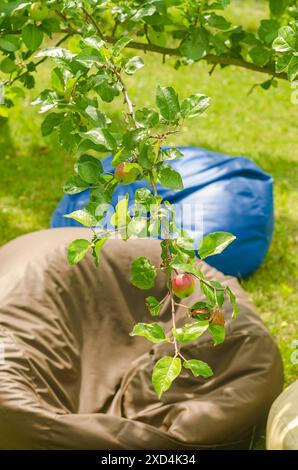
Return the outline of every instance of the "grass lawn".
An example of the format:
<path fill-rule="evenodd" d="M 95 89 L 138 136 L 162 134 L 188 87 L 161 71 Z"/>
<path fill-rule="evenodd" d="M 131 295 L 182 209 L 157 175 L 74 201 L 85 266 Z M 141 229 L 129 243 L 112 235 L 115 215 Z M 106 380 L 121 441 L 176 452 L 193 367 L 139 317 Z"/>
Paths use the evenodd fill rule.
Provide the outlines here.
<path fill-rule="evenodd" d="M 215 69 L 211 77 L 207 74 L 210 67 L 202 63 L 175 70 L 171 65 L 171 59 L 163 66 L 160 55 L 146 54 L 144 58 L 146 66 L 127 81 L 132 98 L 137 105 L 145 106 L 153 103 L 156 83 L 175 86 L 181 97 L 197 92 L 202 92 L 212 97 L 212 104 L 205 118 L 192 120 L 180 135 L 175 137 L 171 143 L 200 146 L 232 155 L 247 155 L 275 178 L 275 201 L 276 221 L 275 236 L 267 258 L 260 270 L 248 280 L 243 281 L 243 285 L 257 306 L 264 321 L 277 340 L 284 359 L 286 384 L 290 383 L 298 377 L 298 368 L 290 362 L 292 339 L 298 339 L 298 252 L 297 248 L 298 200 L 298 106 L 291 103 L 292 90 L 287 82 L 280 81 L 278 88 L 267 91 L 258 88 L 248 97 L 248 92 L 253 84 L 265 81 L 265 76 L 235 68 Z M 51 214 L 62 194 L 61 185 L 71 169 L 75 157 L 67 155 L 58 145 L 55 137 L 42 138 L 40 131 L 41 118 L 30 102 L 37 94 L 36 90 L 27 94 L 26 100 L 20 100 L 15 108 L 11 109 L 9 119 L 0 121 L 0 244 L 24 233 L 48 227 Z M 264 2 L 247 1 L 244 10 L 241 2 L 234 1 L 227 11 L 228 17 L 245 21 L 248 28 L 254 28 L 258 20 L 264 16 Z M 49 75 L 48 66 L 43 65 L 38 74 L 38 88 L 44 87 Z M 119 117 L 119 101 L 112 104 L 112 113 Z"/>

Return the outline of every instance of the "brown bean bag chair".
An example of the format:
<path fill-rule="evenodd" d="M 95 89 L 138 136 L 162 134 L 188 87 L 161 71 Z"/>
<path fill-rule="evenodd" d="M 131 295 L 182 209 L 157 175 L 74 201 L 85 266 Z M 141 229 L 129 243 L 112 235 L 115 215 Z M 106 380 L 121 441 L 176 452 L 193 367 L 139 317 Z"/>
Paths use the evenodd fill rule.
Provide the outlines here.
<path fill-rule="evenodd" d="M 90 231 L 79 228 L 66 228 L 43 231 L 20 237 L 0 249 L 0 339 L 5 350 L 5 360 L 0 363 L 0 449 L 175 449 L 242 448 L 246 446 L 255 427 L 264 421 L 271 404 L 282 388 L 282 365 L 278 349 L 236 280 L 222 275 L 204 263 L 203 270 L 209 276 L 231 286 L 237 295 L 240 306 L 240 313 L 237 321 L 227 321 L 227 340 L 221 345 L 214 347 L 209 336 L 205 334 L 196 342 L 183 348 L 183 355 L 208 361 L 214 371 L 214 376 L 207 380 L 191 377 L 186 370 L 168 392 L 159 401 L 151 386 L 151 371 L 153 363 L 168 349 L 168 345 L 153 345 L 144 339 L 128 336 L 135 322 L 152 320 L 144 305 L 144 299 L 149 293 L 137 289 L 129 283 L 130 262 L 137 256 L 147 256 L 157 264 L 159 259 L 159 242 L 154 240 L 110 241 L 103 249 L 100 268 L 95 268 L 89 256 L 77 266 L 68 266 L 66 260 L 66 247 L 72 239 L 89 237 Z M 165 292 L 164 275 L 160 273 L 155 287 L 150 293 L 162 299 Z M 165 308 L 160 319 L 166 329 L 170 326 L 169 308 Z M 198 292 L 184 303 L 198 299 Z M 181 318 L 185 315 L 185 308 L 176 314 Z M 225 314 L 230 317 L 229 307 Z"/>

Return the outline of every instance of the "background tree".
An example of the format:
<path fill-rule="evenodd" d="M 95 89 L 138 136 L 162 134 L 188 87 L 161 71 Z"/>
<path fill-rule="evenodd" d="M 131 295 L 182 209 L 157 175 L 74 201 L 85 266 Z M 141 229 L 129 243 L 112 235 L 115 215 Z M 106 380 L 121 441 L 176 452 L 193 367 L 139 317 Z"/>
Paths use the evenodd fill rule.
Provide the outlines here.
<path fill-rule="evenodd" d="M 0 49 L 5 57 L 1 60 L 1 70 L 9 76 L 4 83 L 8 89 L 4 104 L 8 107 L 13 105 L 12 95 L 18 93 L 17 81 L 29 88 L 34 87 L 34 74 L 39 64 L 48 58 L 52 59 L 51 88 L 43 91 L 35 102 L 46 116 L 42 124 L 43 136 L 57 131 L 62 146 L 70 153 L 76 153 L 78 157 L 74 175 L 69 178 L 64 187 L 65 192 L 74 194 L 90 188 L 90 202 L 85 209 L 67 215 L 93 230 L 91 240 L 74 240 L 68 250 L 69 263 L 78 263 L 90 249 L 97 264 L 103 244 L 116 233 L 125 240 L 133 236 L 158 235 L 162 238 L 162 255 L 160 268 L 165 272 L 169 295 L 163 299 L 146 298 L 150 314 L 157 317 L 165 300 L 169 296 L 171 300 L 173 328 L 168 338 L 158 323 L 142 323 L 135 326 L 131 334 L 142 336 L 155 343 L 169 341 L 173 343 L 174 354 L 160 359 L 153 369 L 153 386 L 160 397 L 168 388 L 181 371 L 181 364 L 196 376 L 208 377 L 213 373 L 208 365 L 195 359 L 185 359 L 180 350 L 180 345 L 195 340 L 207 330 L 212 336 L 216 345 L 224 340 L 224 319 L 221 310 L 226 294 L 233 306 L 233 316 L 238 315 L 234 293 L 219 284 L 205 279 L 195 262 L 193 240 L 175 226 L 173 207 L 158 196 L 157 183 L 174 190 L 183 188 L 181 176 L 166 162 L 183 156 L 177 148 L 166 150 L 162 147 L 168 136 L 180 130 L 185 120 L 201 114 L 210 103 L 207 97 L 197 93 L 181 101 L 173 87 L 156 87 L 156 109 L 142 108 L 136 109 L 131 99 L 126 79 L 145 64 L 140 57 L 126 55 L 127 48 L 161 53 L 165 61 L 167 56 L 177 56 L 175 67 L 181 67 L 202 59 L 211 65 L 210 74 L 216 66 L 235 65 L 270 75 L 260 86 L 266 89 L 277 85 L 276 77 L 294 80 L 298 74 L 297 7 L 294 1 L 269 1 L 272 19 L 263 19 L 256 34 L 246 31 L 240 26 L 233 25 L 219 13 L 231 2 L 224 0 L 215 2 L 162 0 L 109 2 L 111 1 L 89 1 L 37 2 L 7 1 L 0 6 Z M 127 197 L 119 202 L 111 221 L 115 228 L 111 231 L 102 226 L 117 183 L 128 184 L 144 177 L 151 184 L 152 192 L 144 188 L 137 191 L 132 215 Z M 185 297 L 193 293 L 195 281 L 199 285 L 207 301 L 194 304 L 188 311 L 194 321 L 177 330 L 175 316 L 176 299 Z M 149 290 L 154 284 L 157 269 L 145 258 L 137 258 L 132 265 L 131 280 L 136 287 Z M 197 249 L 202 259 L 221 252 L 234 238 L 231 234 L 219 232 L 204 238 Z M 109 103 L 122 93 L 125 110 L 122 123 L 114 122 L 109 115 L 101 110 L 101 101 Z M 107 152 L 113 152 L 114 175 L 105 173 L 98 157 Z M 57 45 L 44 48 L 44 41 L 57 36 Z"/>

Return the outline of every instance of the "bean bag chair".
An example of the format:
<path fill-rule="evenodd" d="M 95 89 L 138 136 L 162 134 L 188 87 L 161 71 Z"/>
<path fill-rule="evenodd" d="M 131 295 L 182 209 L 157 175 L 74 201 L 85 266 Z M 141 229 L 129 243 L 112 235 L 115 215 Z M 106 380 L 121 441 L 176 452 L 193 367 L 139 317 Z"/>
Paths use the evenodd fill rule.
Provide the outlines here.
<path fill-rule="evenodd" d="M 231 157 L 196 147 L 179 147 L 184 154 L 183 158 L 169 162 L 183 177 L 184 189 L 180 191 L 174 191 L 158 186 L 159 193 L 176 206 L 176 220 L 182 222 L 185 229 L 190 233 L 197 243 L 203 236 L 215 231 L 228 231 L 237 236 L 237 240 L 218 256 L 209 258 L 208 262 L 224 273 L 239 277 L 246 277 L 255 272 L 264 260 L 272 239 L 274 223 L 273 194 L 273 179 L 248 158 L 242 157 Z M 63 217 L 68 213 L 83 207 L 89 201 L 89 190 L 76 195 L 65 195 L 61 200 L 53 215 L 51 222 L 51 228 L 67 226 L 79 226 L 79 222 Z M 121 197 L 128 193 L 132 202 L 135 190 L 142 186 L 149 187 L 147 181 L 141 180 L 128 186 L 121 185 L 115 190 L 113 200 L 114 207 Z M 109 172 L 113 172 L 115 168 L 111 166 L 112 155 L 102 160 L 104 169 Z M 191 207 L 195 208 L 195 212 L 188 209 Z"/>
<path fill-rule="evenodd" d="M 281 395 L 276 399 L 271 408 L 269 415 L 267 426 L 267 450 L 298 450 L 298 380 L 285 389 Z"/>
<path fill-rule="evenodd" d="M 128 336 L 137 321 L 151 321 L 143 300 L 149 293 L 162 299 L 166 290 L 164 276 L 161 272 L 152 291 L 140 291 L 129 283 L 131 261 L 138 256 L 148 256 L 154 264 L 159 262 L 160 249 L 158 240 L 109 241 L 104 247 L 99 268 L 95 267 L 89 255 L 77 266 L 69 266 L 66 261 L 66 246 L 74 239 L 88 237 L 89 230 L 81 228 L 65 228 L 38 232 L 23 236 L 9 243 L 0 249 L 0 338 L 4 351 L 4 359 L 0 364 L 0 449 L 186 449 L 241 448 L 246 446 L 255 427 L 263 423 L 273 401 L 282 389 L 282 363 L 277 347 L 236 280 L 225 276 L 206 264 L 202 268 L 206 275 L 231 286 L 237 295 L 241 310 L 238 319 L 230 322 L 231 308 L 227 308 L 227 341 L 214 348 L 208 335 L 204 335 L 196 342 L 181 349 L 186 357 L 199 358 L 208 362 L 214 370 L 214 376 L 207 380 L 191 377 L 186 370 L 168 392 L 159 401 L 151 385 L 151 373 L 154 362 L 167 352 L 168 345 L 153 345 L 144 339 Z M 170 307 L 166 305 L 159 321 L 167 331 L 170 327 Z M 178 325 L 185 316 L 185 309 L 179 307 L 177 313 Z M 194 295 L 184 302 L 192 302 L 199 295 Z"/>

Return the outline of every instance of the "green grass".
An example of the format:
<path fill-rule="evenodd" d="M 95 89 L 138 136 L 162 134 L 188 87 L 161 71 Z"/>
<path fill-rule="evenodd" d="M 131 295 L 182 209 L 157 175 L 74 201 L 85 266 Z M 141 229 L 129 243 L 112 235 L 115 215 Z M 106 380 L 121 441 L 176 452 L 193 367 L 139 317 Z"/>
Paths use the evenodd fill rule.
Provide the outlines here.
<path fill-rule="evenodd" d="M 275 236 L 266 261 L 256 274 L 247 280 L 243 281 L 243 285 L 257 306 L 264 321 L 278 342 L 284 360 L 286 385 L 297 378 L 297 366 L 291 364 L 291 341 L 298 338 L 298 253 L 297 249 L 298 203 L 298 105 L 291 104 L 291 88 L 287 82 L 280 81 L 278 88 L 266 91 L 258 89 L 248 96 L 248 92 L 254 83 L 260 83 L 266 78 L 262 75 L 234 68 L 216 69 L 210 78 L 207 64 L 197 64 L 175 71 L 170 60 L 163 65 L 160 56 L 147 54 L 143 56 L 146 66 L 133 77 L 128 79 L 128 86 L 134 102 L 141 106 L 153 104 L 156 83 L 175 86 L 181 97 L 197 92 L 205 93 L 212 97 L 212 105 L 205 117 L 191 121 L 180 135 L 175 137 L 171 143 L 200 146 L 234 155 L 246 155 L 275 177 L 275 201 L 276 221 Z M 55 137 L 44 139 L 40 133 L 41 117 L 30 102 L 37 94 L 36 89 L 10 111 L 9 120 L 0 120 L 0 172 L 1 176 L 0 197 L 0 243 L 4 243 L 24 233 L 47 227 L 53 210 L 62 194 L 61 185 L 72 169 L 73 157 L 66 154 L 58 145 Z M 247 2 L 244 10 L 243 3 L 235 1 L 234 7 L 230 7 L 227 14 L 231 19 L 243 18 L 249 28 L 255 28 L 257 20 L 263 17 L 264 2 Z M 38 88 L 44 87 L 48 80 L 48 64 L 39 69 Z M 120 116 L 121 101 L 117 100 L 109 107 L 111 115 Z"/>

